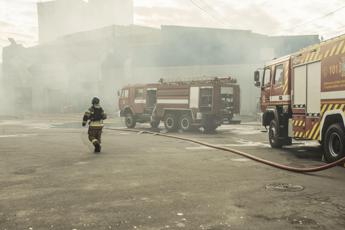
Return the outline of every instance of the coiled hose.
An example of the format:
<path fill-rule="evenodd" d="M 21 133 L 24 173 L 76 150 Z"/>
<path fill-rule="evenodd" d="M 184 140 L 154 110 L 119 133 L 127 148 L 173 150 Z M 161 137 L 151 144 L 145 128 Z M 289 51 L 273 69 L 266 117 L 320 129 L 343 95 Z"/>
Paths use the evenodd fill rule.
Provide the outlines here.
<path fill-rule="evenodd" d="M 134 129 L 112 128 L 105 128 L 109 130 L 120 131 L 142 133 L 152 134 L 152 135 L 165 137 L 175 139 L 186 141 L 188 142 L 197 144 L 215 149 L 216 149 L 229 152 L 248 158 L 257 162 L 265 164 L 269 166 L 288 171 L 298 173 L 305 173 L 316 172 L 326 170 L 337 166 L 343 163 L 345 163 L 345 157 L 342 158 L 334 162 L 320 166 L 308 168 L 300 168 L 292 167 L 263 159 L 241 151 L 230 148 L 222 147 L 218 146 L 205 142 L 199 141 L 194 139 L 186 138 L 174 135 L 159 133 L 160 132 L 155 132 L 143 130 Z"/>

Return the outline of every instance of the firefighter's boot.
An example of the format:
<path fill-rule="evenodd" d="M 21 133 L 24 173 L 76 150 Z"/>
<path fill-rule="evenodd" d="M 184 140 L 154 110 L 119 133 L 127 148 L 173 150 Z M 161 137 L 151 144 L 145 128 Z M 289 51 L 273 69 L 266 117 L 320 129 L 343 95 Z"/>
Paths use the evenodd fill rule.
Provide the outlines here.
<path fill-rule="evenodd" d="M 94 147 L 95 147 L 94 151 L 95 153 L 99 153 L 101 150 L 101 146 L 98 140 L 96 138 L 93 142 Z"/>

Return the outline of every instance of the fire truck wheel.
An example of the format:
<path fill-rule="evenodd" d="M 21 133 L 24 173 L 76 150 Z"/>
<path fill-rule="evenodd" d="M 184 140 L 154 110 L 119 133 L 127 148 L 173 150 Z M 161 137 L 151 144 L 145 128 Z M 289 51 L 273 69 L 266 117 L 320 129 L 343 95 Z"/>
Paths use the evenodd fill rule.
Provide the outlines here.
<path fill-rule="evenodd" d="M 233 118 L 233 114 L 229 114 L 227 117 L 228 121 L 228 123 L 232 123 L 231 122 Z"/>
<path fill-rule="evenodd" d="M 184 131 L 189 131 L 191 130 L 192 118 L 189 114 L 185 114 L 181 116 L 179 122 L 180 128 Z"/>
<path fill-rule="evenodd" d="M 125 117 L 125 123 L 128 129 L 129 128 L 134 128 L 136 125 L 136 121 L 134 117 L 131 113 L 127 113 Z"/>
<path fill-rule="evenodd" d="M 210 120 L 206 122 L 203 126 L 205 132 L 207 133 L 211 133 L 215 132 L 215 131 L 218 127 L 213 120 Z"/>
<path fill-rule="evenodd" d="M 344 130 L 340 124 L 334 124 L 329 127 L 326 132 L 323 146 L 324 148 L 324 155 L 327 162 L 333 162 L 342 158 L 345 156 L 345 134 Z"/>
<path fill-rule="evenodd" d="M 165 127 L 168 131 L 176 131 L 178 127 L 176 116 L 173 114 L 167 114 L 164 119 L 164 123 Z"/>
<path fill-rule="evenodd" d="M 159 127 L 160 122 L 158 121 L 152 121 L 150 122 L 151 128 L 156 129 Z"/>
<path fill-rule="evenodd" d="M 279 128 L 276 121 L 274 120 L 272 120 L 270 124 L 269 131 L 269 141 L 272 148 L 281 148 L 283 144 L 282 145 L 282 141 L 279 138 Z"/>
<path fill-rule="evenodd" d="M 287 146 L 291 146 L 292 144 L 292 138 L 289 137 L 284 140 L 284 145 Z"/>
<path fill-rule="evenodd" d="M 219 127 L 215 126 L 204 126 L 204 129 L 206 133 L 211 133 L 215 132 L 215 130 Z"/>

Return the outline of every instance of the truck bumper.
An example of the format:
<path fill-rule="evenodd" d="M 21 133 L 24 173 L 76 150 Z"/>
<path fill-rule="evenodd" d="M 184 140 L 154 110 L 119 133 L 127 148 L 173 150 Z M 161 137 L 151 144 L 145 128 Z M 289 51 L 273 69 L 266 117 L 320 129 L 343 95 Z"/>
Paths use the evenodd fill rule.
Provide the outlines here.
<path fill-rule="evenodd" d="M 213 114 L 202 114 L 201 119 L 196 119 L 193 125 L 205 126 L 207 124 L 211 124 L 216 126 L 220 126 L 223 122 L 223 116 L 221 116 Z"/>

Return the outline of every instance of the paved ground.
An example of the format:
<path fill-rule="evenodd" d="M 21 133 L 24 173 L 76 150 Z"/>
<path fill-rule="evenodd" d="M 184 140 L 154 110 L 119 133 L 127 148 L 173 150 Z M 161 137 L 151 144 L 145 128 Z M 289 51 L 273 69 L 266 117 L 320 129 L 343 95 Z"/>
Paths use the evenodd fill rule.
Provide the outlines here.
<path fill-rule="evenodd" d="M 217 151 L 193 144 L 150 135 L 105 130 L 103 141 L 103 154 L 94 155 L 86 137 L 86 130 L 79 128 L 80 122 L 76 115 L 63 118 L 46 117 L 22 120 L 14 119 L 0 121 L 0 229 L 143 229 L 203 229 L 214 230 L 239 229 L 345 229 L 345 202 L 344 198 L 345 184 L 345 169 L 340 167 L 314 174 L 298 174 L 277 170 L 226 152 Z M 281 150 L 274 150 L 269 147 L 266 140 L 266 133 L 262 133 L 260 127 L 254 124 L 224 126 L 215 134 L 189 133 L 177 133 L 180 135 L 242 150 L 264 158 L 289 165 L 301 167 L 322 164 L 320 149 L 314 144 L 307 146 L 302 143 L 295 143 L 293 147 Z M 293 189 L 301 191 L 278 191 L 267 189 L 267 185 L 281 183 L 296 185 Z M 109 126 L 121 126 L 121 122 L 111 120 Z"/>

